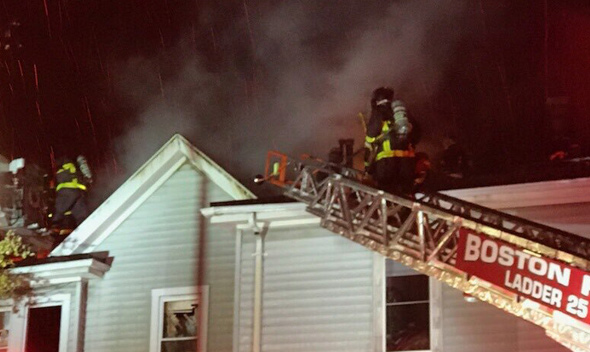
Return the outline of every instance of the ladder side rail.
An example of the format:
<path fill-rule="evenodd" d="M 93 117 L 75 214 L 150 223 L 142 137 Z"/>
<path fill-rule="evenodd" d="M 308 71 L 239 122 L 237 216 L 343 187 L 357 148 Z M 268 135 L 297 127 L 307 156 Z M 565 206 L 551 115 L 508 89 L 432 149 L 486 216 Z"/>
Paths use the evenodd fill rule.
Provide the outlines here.
<path fill-rule="evenodd" d="M 419 203 L 432 213 L 436 212 L 440 216 L 444 213 L 451 216 L 457 216 L 476 223 L 469 227 L 474 229 L 483 228 L 483 232 L 494 237 L 502 237 L 503 232 L 522 239 L 538 243 L 533 250 L 540 250 L 544 255 L 573 264 L 584 269 L 590 269 L 590 245 L 586 247 L 587 239 L 523 219 L 452 197 L 440 194 L 429 195 L 416 200 L 393 194 L 385 193 L 388 200 L 408 207 L 413 203 Z M 356 180 L 344 178 L 337 174 L 333 174 L 329 177 L 336 177 L 338 181 L 346 184 L 350 188 L 358 192 L 363 192 L 378 195 L 380 191 L 365 185 L 359 184 Z M 496 217 L 501 221 L 487 221 L 483 218 L 487 214 Z M 451 204 L 450 208 L 443 206 L 441 200 Z M 480 218 L 473 216 L 473 211 L 480 213 Z M 515 226 L 505 226 L 505 221 L 511 222 Z M 514 229 L 518 227 L 525 230 L 521 232 Z M 456 210 L 454 209 L 466 209 L 470 212 Z M 431 201 L 425 201 L 424 197 L 429 197 Z M 534 246 L 531 242 L 527 247 Z M 513 242 L 522 243 L 513 239 Z M 436 202 L 432 201 L 437 198 Z"/>
<path fill-rule="evenodd" d="M 493 238 L 498 238 L 539 253 L 545 256 L 553 258 L 576 266 L 586 270 L 590 270 L 590 264 L 589 257 L 576 254 L 575 250 L 566 252 L 564 249 L 555 247 L 540 241 L 536 237 L 514 231 L 509 227 L 506 228 L 496 223 L 482 222 L 481 220 L 463 212 L 453 210 L 434 204 L 425 203 L 402 196 L 385 193 L 383 196 L 393 203 L 397 203 L 405 207 L 409 208 L 416 204 L 420 204 L 420 209 L 426 212 L 427 214 L 436 216 L 437 218 L 452 222 L 456 218 L 462 219 L 462 226 L 468 228 L 481 232 Z M 380 192 L 365 185 L 357 184 L 353 180 L 342 179 L 338 182 L 346 183 L 349 187 L 364 190 L 376 194 Z M 513 216 L 509 216 L 511 220 L 518 221 L 519 219 Z M 497 212 L 499 216 L 503 216 L 503 213 Z M 488 208 L 481 207 L 477 207 L 486 210 Z M 460 205 L 462 201 L 457 200 Z"/>
<path fill-rule="evenodd" d="M 421 204 L 422 208 L 432 214 L 450 219 L 457 217 L 464 219 L 464 226 L 481 231 L 495 238 L 500 238 L 535 251 L 539 252 L 543 255 L 572 264 L 586 270 L 590 270 L 590 240 L 543 225 L 452 197 L 438 193 L 425 195 L 417 199 L 413 199 L 395 194 L 385 193 L 387 201 L 409 208 L 415 203 Z M 295 182 L 285 182 L 283 188 L 287 188 L 285 195 L 289 196 L 305 203 L 316 202 L 315 207 L 319 204 L 314 197 L 323 192 L 322 185 L 326 186 L 326 179 L 318 181 L 318 177 L 333 179 L 337 182 L 345 184 L 347 188 L 359 194 L 369 194 L 379 200 L 383 192 L 358 182 L 357 176 L 362 173 L 357 170 L 343 168 L 337 165 L 319 161 L 315 159 L 308 159 L 301 161 L 287 161 L 295 165 Z M 336 171 L 345 170 L 356 177 L 344 177 Z M 311 180 L 307 182 L 302 182 L 304 173 Z"/>
<path fill-rule="evenodd" d="M 297 198 L 307 204 L 310 211 L 316 215 L 325 219 L 333 217 L 335 213 L 345 211 L 341 215 L 341 220 L 348 224 L 347 229 L 350 235 L 357 234 L 361 231 L 368 231 L 381 237 L 379 243 L 397 242 L 405 235 L 417 220 L 418 210 L 414 208 L 416 203 L 411 199 L 386 193 L 335 175 L 329 182 L 324 183 L 325 189 L 321 189 L 318 193 L 318 197 L 314 199 Z M 359 209 L 350 206 L 342 195 L 345 187 L 367 192 L 373 197 L 373 202 L 365 202 L 366 206 Z M 434 224 L 435 219 L 448 222 L 447 226 L 454 226 L 457 220 L 457 214 L 450 214 L 446 211 L 432 208 L 426 205 L 420 205 L 421 211 L 430 215 Z M 404 208 L 411 211 L 399 227 L 388 232 L 387 220 L 391 215 L 400 214 Z M 439 245 L 431 239 L 427 247 L 424 241 L 420 255 L 424 258 L 428 255 L 427 250 L 432 251 Z M 381 223 L 375 225 L 373 230 L 369 229 L 368 225 L 376 211 L 381 210 L 377 220 Z M 465 227 L 482 230 L 480 224 L 466 219 L 464 223 Z M 419 231 L 424 231 L 425 224 L 422 220 L 418 226 Z M 428 227 L 427 232 L 433 232 L 437 230 Z M 499 237 L 499 232 L 495 230 L 494 237 Z M 357 220 L 355 230 L 352 219 Z M 417 235 L 424 238 L 424 234 Z M 330 197 L 321 196 L 325 194 Z M 486 231 L 490 235 L 490 230 Z"/>
<path fill-rule="evenodd" d="M 470 209 L 471 210 L 475 210 L 486 215 L 504 219 L 515 224 L 514 229 L 521 227 L 525 227 L 531 229 L 536 229 L 543 230 L 546 232 L 550 232 L 568 237 L 572 237 L 577 241 L 590 242 L 590 240 L 583 237 L 541 224 L 535 222 L 493 209 L 489 208 L 473 203 L 440 193 L 436 193 L 432 194 L 425 194 L 417 201 L 424 203 L 440 206 L 440 200 Z"/>
<path fill-rule="evenodd" d="M 507 231 L 519 236 L 526 237 L 531 240 L 539 241 L 548 246 L 585 258 L 590 259 L 590 239 L 586 238 L 522 218 L 496 210 L 440 193 L 426 194 L 417 200 L 418 202 L 439 207 L 440 200 L 472 210 L 475 210 L 489 217 L 496 217 L 502 220 L 499 224 L 487 224 L 494 226 L 499 226 Z M 513 228 L 504 225 L 504 221 L 514 224 Z M 488 222 L 484 220 L 480 222 Z M 523 231 L 516 231 L 520 229 Z M 461 215 L 467 217 L 466 215 Z"/>
<path fill-rule="evenodd" d="M 590 269 L 590 262 L 585 257 L 566 252 L 554 247 L 538 241 L 537 237 L 527 236 L 527 233 L 524 234 L 514 231 L 511 227 L 505 228 L 496 222 L 483 222 L 479 219 L 472 216 L 466 216 L 464 212 L 460 212 L 455 210 L 450 210 L 436 205 L 414 202 L 419 203 L 424 210 L 429 214 L 434 214 L 439 218 L 444 218 L 449 221 L 452 221 L 454 217 L 462 218 L 463 226 L 478 231 L 482 232 L 492 237 L 498 238 L 539 253 L 546 256 L 571 264 L 586 270 Z M 403 202 L 406 207 L 408 203 L 413 201 L 395 195 L 385 194 L 394 202 Z M 498 212 L 499 217 L 504 214 Z M 343 182 L 351 183 L 345 180 Z M 361 184 L 357 187 L 363 187 Z M 514 221 L 518 221 L 517 217 Z"/>
<path fill-rule="evenodd" d="M 365 194 L 365 197 L 371 197 L 373 202 L 361 201 L 359 205 L 354 206 L 349 203 L 345 195 L 349 189 L 358 185 L 347 180 L 336 177 L 326 184 L 326 189 L 320 191 L 319 194 L 332 194 L 331 198 L 319 197 L 308 202 L 308 210 L 323 219 L 324 223 L 333 222 L 339 226 L 340 231 L 352 236 L 358 235 L 369 236 L 378 242 L 385 245 L 392 244 L 401 244 L 406 247 L 411 245 L 410 239 L 417 236 L 418 241 L 412 250 L 413 253 L 417 251 L 420 258 L 426 258 L 434 249 L 437 244 L 432 234 L 441 230 L 442 223 L 435 217 L 429 217 L 418 209 L 414 209 L 416 203 L 404 198 L 394 199 L 397 198 L 381 191 L 372 190 L 373 195 Z M 408 240 L 407 235 L 415 225 L 418 234 L 411 233 Z M 397 227 L 391 225 L 392 220 L 397 221 Z M 400 199 L 404 203 L 399 205 Z M 455 217 L 449 220 L 455 221 Z M 398 215 L 403 212 L 407 214 Z M 405 220 L 401 221 L 402 216 Z"/>

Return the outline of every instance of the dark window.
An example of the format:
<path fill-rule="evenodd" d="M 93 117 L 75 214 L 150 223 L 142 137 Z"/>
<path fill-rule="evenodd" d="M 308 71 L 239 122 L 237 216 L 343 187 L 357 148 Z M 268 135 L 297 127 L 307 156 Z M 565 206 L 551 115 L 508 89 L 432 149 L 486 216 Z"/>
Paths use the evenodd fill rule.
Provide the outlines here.
<path fill-rule="evenodd" d="M 61 317 L 61 306 L 50 307 L 30 308 L 29 310 L 27 323 L 26 342 L 25 344 L 27 352 L 59 352 L 60 323 Z"/>
<path fill-rule="evenodd" d="M 412 275 L 410 276 L 399 276 L 387 277 L 386 294 L 386 321 L 387 351 L 403 351 L 430 350 L 430 345 L 429 322 L 430 318 L 429 309 L 429 281 L 427 276 L 423 275 Z"/>
<path fill-rule="evenodd" d="M 161 352 L 187 352 L 196 351 L 197 343 L 197 314 L 198 310 L 197 303 L 193 300 L 181 300 L 179 301 L 169 301 L 164 303 L 163 332 L 163 336 L 161 344 Z"/>

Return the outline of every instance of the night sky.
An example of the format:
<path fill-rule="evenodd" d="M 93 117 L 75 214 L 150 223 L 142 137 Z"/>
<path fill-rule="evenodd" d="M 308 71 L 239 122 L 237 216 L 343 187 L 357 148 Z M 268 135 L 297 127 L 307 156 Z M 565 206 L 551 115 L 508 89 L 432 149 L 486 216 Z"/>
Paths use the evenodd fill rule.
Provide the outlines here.
<path fill-rule="evenodd" d="M 561 0 L 534 1 L 482 0 L 334 1 L 300 0 L 281 1 L 121 0 L 0 0 L 0 26 L 17 19 L 21 24 L 16 34 L 23 48 L 0 53 L 0 154 L 10 158 L 23 157 L 50 170 L 52 154 L 85 154 L 98 174 L 98 185 L 111 189 L 159 148 L 175 132 L 181 133 L 249 187 L 251 176 L 262 171 L 266 150 L 276 148 L 294 155 L 306 152 L 322 157 L 343 137 L 363 138 L 357 112 L 367 111 L 370 92 L 379 85 L 391 85 L 421 124 L 425 137 L 418 147 L 436 157 L 445 135 L 454 135 L 472 154 L 476 168 L 486 173 L 507 166 L 546 159 L 551 135 L 545 107 L 546 97 L 567 96 L 571 102 L 566 121 L 586 152 L 590 135 L 590 6 L 587 1 Z"/>

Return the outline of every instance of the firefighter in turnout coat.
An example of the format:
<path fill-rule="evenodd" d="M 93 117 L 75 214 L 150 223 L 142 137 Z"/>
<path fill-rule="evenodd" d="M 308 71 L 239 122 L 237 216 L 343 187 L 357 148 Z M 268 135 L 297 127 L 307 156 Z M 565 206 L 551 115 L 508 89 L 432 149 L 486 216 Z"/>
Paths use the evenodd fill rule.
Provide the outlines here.
<path fill-rule="evenodd" d="M 410 118 L 403 102 L 399 100 L 394 100 L 394 92 L 392 88 L 382 87 L 374 90 L 371 102 L 371 113 L 367 128 L 365 143 L 366 150 L 365 159 L 365 165 L 366 169 L 376 182 L 378 187 L 388 192 L 403 194 L 412 194 L 415 176 L 415 158 L 414 147 L 417 142 L 417 126 Z"/>
<path fill-rule="evenodd" d="M 88 210 L 86 202 L 86 196 L 87 186 L 83 180 L 87 177 L 81 173 L 76 163 L 67 157 L 58 158 L 58 169 L 56 173 L 56 184 L 55 211 L 53 215 L 52 222 L 54 227 L 61 228 L 68 227 L 65 221 L 66 217 L 71 215 L 75 222 L 74 227 L 78 226 L 88 215 Z"/>

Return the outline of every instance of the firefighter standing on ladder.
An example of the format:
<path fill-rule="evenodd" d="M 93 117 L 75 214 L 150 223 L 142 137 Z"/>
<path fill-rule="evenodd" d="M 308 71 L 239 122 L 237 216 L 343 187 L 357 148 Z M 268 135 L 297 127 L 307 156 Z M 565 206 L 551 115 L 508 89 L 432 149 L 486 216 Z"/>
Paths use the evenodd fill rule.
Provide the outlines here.
<path fill-rule="evenodd" d="M 413 190 L 415 174 L 415 159 L 414 148 L 418 138 L 416 123 L 410 120 L 404 104 L 399 100 L 394 100 L 394 90 L 387 87 L 380 87 L 373 92 L 371 103 L 371 113 L 366 132 L 365 145 L 366 149 L 365 160 L 365 168 L 375 181 L 378 187 L 388 192 L 407 194 L 411 194 Z"/>
<path fill-rule="evenodd" d="M 57 163 L 59 168 L 56 173 L 56 187 L 55 210 L 52 221 L 54 227 L 60 229 L 69 227 L 65 220 L 67 216 L 71 215 L 75 222 L 74 227 L 78 226 L 88 215 L 88 210 L 86 202 L 86 196 L 87 186 L 84 184 L 91 182 L 91 175 L 85 160 L 82 156 L 78 156 L 78 163 L 81 170 L 78 170 L 75 162 L 66 157 L 59 158 Z M 85 182 L 81 182 L 80 179 L 85 179 Z"/>

